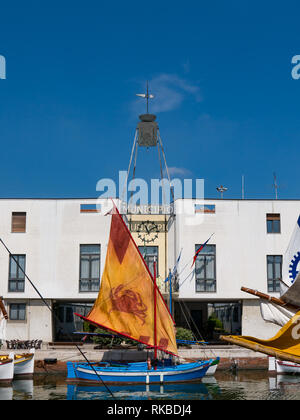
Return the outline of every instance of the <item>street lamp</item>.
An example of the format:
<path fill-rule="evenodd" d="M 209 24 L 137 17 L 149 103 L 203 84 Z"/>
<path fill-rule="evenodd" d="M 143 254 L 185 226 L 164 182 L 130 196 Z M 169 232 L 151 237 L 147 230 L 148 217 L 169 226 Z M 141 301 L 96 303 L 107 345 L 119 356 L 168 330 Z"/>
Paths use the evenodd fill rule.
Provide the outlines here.
<path fill-rule="evenodd" d="M 227 188 L 222 185 L 221 186 L 216 188 L 219 193 L 220 191 L 221 197 L 222 200 L 223 198 L 223 193 L 227 191 L 229 189 Z"/>

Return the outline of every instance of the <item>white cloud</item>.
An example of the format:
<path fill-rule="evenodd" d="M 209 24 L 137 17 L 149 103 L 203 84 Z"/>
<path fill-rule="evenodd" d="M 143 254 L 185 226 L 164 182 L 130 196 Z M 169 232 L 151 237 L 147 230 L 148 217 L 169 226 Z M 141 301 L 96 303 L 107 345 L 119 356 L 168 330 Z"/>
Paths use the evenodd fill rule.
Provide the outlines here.
<path fill-rule="evenodd" d="M 184 177 L 191 176 L 192 174 L 192 173 L 189 169 L 178 167 L 168 167 L 169 174 L 171 178 L 175 176 Z M 167 176 L 167 173 L 165 169 L 165 174 L 163 175 Z"/>

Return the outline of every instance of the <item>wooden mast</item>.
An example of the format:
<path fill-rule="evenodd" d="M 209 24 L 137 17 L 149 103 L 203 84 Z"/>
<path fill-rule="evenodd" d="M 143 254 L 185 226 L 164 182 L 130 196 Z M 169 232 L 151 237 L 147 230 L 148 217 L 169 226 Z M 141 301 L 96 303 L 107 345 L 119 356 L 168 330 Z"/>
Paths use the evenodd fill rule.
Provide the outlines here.
<path fill-rule="evenodd" d="M 157 362 L 156 364 L 157 356 L 157 294 L 156 290 L 157 286 L 156 281 L 156 259 L 154 259 L 154 277 L 153 275 L 154 283 L 154 368 L 156 371 L 157 367 Z"/>
<path fill-rule="evenodd" d="M 2 311 L 3 315 L 6 320 L 8 319 L 8 315 L 5 307 L 3 302 L 3 298 L 4 297 L 0 296 L 0 310 Z"/>
<path fill-rule="evenodd" d="M 260 298 L 268 301 L 280 306 L 284 307 L 293 311 L 299 311 L 300 309 L 300 308 L 296 306 L 289 303 L 287 303 L 281 299 L 273 297 L 269 295 L 263 293 L 256 290 L 251 289 L 243 287 L 241 287 L 241 290 L 248 293 L 256 296 Z"/>

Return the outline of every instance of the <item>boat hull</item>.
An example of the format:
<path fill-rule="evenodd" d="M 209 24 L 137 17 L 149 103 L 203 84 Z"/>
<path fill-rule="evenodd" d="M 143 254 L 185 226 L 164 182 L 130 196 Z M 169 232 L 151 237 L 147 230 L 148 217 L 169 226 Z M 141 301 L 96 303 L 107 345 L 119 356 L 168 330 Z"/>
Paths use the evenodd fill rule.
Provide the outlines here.
<path fill-rule="evenodd" d="M 276 370 L 278 374 L 300 374 L 300 364 L 292 363 L 294 362 L 276 360 Z"/>
<path fill-rule="evenodd" d="M 220 359 L 218 356 L 217 358 L 213 360 L 207 371 L 205 376 L 212 376 L 214 375 L 219 364 Z"/>
<path fill-rule="evenodd" d="M 14 364 L 14 376 L 30 377 L 33 376 L 34 370 L 34 358 L 35 354 L 34 349 L 31 349 L 30 353 L 24 354 L 17 354 L 15 355 Z"/>
<path fill-rule="evenodd" d="M 16 354 L 12 353 L 8 356 L 8 354 L 2 357 L 7 358 L 11 357 L 13 359 L 14 363 L 13 372 L 13 376 L 16 377 L 22 376 L 23 377 L 32 377 L 34 372 L 34 364 L 35 350 L 31 349 L 29 353 L 20 354 Z"/>
<path fill-rule="evenodd" d="M 94 366 L 94 370 L 88 363 L 77 363 L 67 362 L 68 372 L 67 382 L 91 382 L 96 383 L 103 382 L 107 384 L 144 384 L 167 383 L 172 383 L 197 381 L 204 377 L 212 361 L 211 359 L 210 361 L 206 361 L 190 363 L 169 367 L 148 370 L 146 364 L 141 363 L 131 364 L 127 366 L 113 367 L 109 366 L 105 367 Z"/>
<path fill-rule="evenodd" d="M 13 379 L 14 373 L 14 354 L 12 353 L 7 356 L 2 356 L 0 359 L 0 383 L 2 384 L 11 383 Z"/>
<path fill-rule="evenodd" d="M 269 362 L 269 372 L 271 373 L 273 372 L 279 374 L 300 374 L 300 364 L 295 363 L 293 362 L 280 360 L 275 358 L 276 357 L 270 357 L 268 358 Z"/>

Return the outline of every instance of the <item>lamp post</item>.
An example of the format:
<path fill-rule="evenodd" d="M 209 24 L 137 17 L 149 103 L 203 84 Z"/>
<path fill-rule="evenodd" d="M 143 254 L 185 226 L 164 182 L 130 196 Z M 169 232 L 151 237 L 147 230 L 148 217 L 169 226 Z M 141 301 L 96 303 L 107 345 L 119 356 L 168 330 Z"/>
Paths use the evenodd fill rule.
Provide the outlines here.
<path fill-rule="evenodd" d="M 229 189 L 227 188 L 222 185 L 221 186 L 216 188 L 219 193 L 220 191 L 221 197 L 222 200 L 223 198 L 223 193 L 227 191 Z"/>

